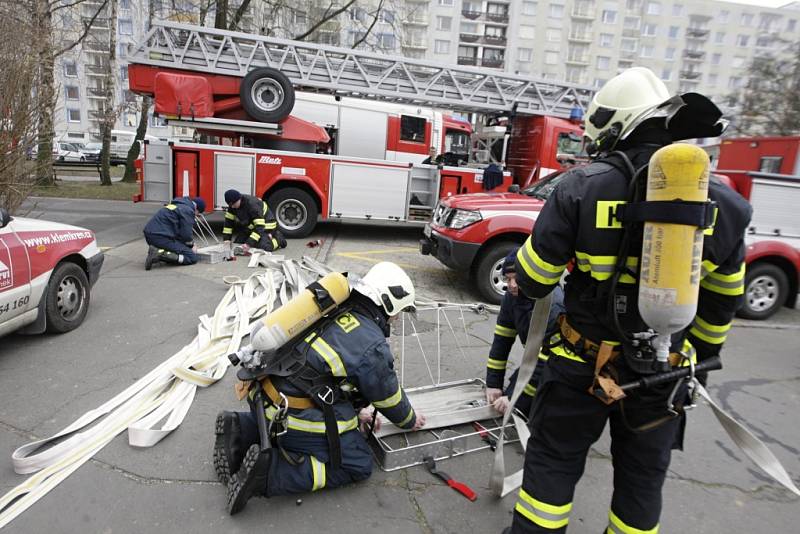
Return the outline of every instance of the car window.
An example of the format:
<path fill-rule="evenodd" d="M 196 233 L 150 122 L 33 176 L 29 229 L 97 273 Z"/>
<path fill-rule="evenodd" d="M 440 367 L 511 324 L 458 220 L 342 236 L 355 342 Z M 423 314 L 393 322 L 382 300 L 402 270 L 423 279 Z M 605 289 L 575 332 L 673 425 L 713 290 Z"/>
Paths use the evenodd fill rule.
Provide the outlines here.
<path fill-rule="evenodd" d="M 544 200 L 547 200 L 552 193 L 554 189 L 566 174 L 565 172 L 559 172 L 551 174 L 538 181 L 538 182 L 522 191 L 523 194 Z"/>

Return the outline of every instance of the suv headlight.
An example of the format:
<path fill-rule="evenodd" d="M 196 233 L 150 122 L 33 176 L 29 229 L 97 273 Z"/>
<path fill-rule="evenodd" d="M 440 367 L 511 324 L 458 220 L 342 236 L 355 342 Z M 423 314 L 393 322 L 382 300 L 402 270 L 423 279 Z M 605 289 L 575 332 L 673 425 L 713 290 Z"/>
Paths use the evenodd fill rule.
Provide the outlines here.
<path fill-rule="evenodd" d="M 452 214 L 449 219 L 447 226 L 456 229 L 461 229 L 482 220 L 481 212 L 459 209 L 454 209 Z"/>

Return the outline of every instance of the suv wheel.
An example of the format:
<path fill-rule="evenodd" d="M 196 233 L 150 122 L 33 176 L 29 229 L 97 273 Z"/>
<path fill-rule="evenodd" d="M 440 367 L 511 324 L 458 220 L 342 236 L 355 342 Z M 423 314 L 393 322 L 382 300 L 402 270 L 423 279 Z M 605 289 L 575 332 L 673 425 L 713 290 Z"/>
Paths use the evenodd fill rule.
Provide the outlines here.
<path fill-rule="evenodd" d="M 480 252 L 479 259 L 474 267 L 473 274 L 473 281 L 477 287 L 480 294 L 486 301 L 492 304 L 500 304 L 506 291 L 506 285 L 505 278 L 502 273 L 502 265 L 506 256 L 513 250 L 520 246 L 516 243 L 508 241 L 503 241 L 491 245 Z"/>
<path fill-rule="evenodd" d="M 746 319 L 763 320 L 774 314 L 786 302 L 789 290 L 788 278 L 782 269 L 772 263 L 756 263 L 747 267 L 745 279 L 745 303 L 738 312 L 739 316 Z"/>

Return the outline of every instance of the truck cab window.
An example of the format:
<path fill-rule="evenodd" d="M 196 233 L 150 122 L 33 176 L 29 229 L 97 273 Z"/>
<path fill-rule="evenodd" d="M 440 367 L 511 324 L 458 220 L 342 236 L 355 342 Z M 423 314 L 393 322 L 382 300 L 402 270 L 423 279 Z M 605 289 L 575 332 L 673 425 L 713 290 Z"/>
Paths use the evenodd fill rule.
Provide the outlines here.
<path fill-rule="evenodd" d="M 780 173 L 780 170 L 782 163 L 783 158 L 779 156 L 765 156 L 760 159 L 759 172 L 776 173 Z"/>
<path fill-rule="evenodd" d="M 456 130 L 447 130 L 445 137 L 445 152 L 450 152 L 458 154 L 469 154 L 469 144 L 470 138 L 468 134 L 462 131 Z"/>
<path fill-rule="evenodd" d="M 401 115 L 401 125 L 400 140 L 405 141 L 421 143 L 425 143 L 425 136 L 426 120 L 423 118 Z"/>

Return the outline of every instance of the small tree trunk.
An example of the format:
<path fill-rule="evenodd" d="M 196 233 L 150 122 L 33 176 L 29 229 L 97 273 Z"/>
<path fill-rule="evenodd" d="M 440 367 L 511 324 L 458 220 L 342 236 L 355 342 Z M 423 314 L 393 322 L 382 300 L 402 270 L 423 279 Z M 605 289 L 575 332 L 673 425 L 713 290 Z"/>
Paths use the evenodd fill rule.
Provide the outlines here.
<path fill-rule="evenodd" d="M 131 183 L 136 181 L 136 177 L 134 163 L 139 156 L 140 152 L 141 142 L 145 137 L 148 123 L 148 114 L 150 106 L 150 98 L 145 96 L 142 100 L 139 120 L 134 141 L 128 151 L 126 160 L 125 171 L 122 181 Z"/>
<path fill-rule="evenodd" d="M 54 184 L 53 161 L 53 141 L 55 136 L 54 125 L 54 115 L 56 103 L 55 84 L 55 63 L 53 45 L 52 13 L 47 0 L 36 0 L 36 28 L 39 36 L 38 55 L 39 70 L 38 74 L 37 93 L 39 113 L 38 121 L 38 147 L 36 173 L 36 182 L 45 185 L 50 185 Z"/>
<path fill-rule="evenodd" d="M 117 0 L 110 0 L 109 5 L 110 9 L 109 22 L 110 27 L 109 36 L 109 56 L 106 68 L 104 113 L 101 127 L 102 147 L 100 156 L 101 170 L 101 185 L 112 186 L 110 173 L 111 153 L 111 132 L 116 121 L 115 90 L 116 46 L 117 12 Z"/>
<path fill-rule="evenodd" d="M 228 9 L 229 0 L 216 0 L 216 7 L 215 22 L 214 27 L 218 29 L 227 29 L 228 27 L 227 21 Z"/>

